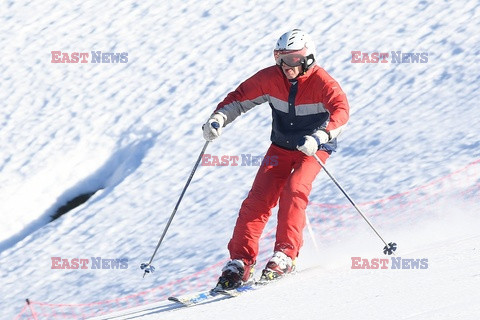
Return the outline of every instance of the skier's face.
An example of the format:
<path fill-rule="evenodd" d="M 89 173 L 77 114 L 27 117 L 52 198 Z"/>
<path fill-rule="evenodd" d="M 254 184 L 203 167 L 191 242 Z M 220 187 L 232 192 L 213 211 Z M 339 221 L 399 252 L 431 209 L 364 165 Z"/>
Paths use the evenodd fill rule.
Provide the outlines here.
<path fill-rule="evenodd" d="M 293 79 L 297 77 L 302 71 L 302 65 L 305 64 L 306 56 L 305 58 L 307 48 L 305 47 L 300 50 L 274 50 L 274 57 L 277 65 L 281 66 L 283 72 L 288 79 Z"/>
<path fill-rule="evenodd" d="M 289 66 L 284 63 L 282 63 L 281 67 L 283 72 L 287 78 L 288 79 L 294 79 L 300 74 L 302 70 L 302 66 L 298 66 L 294 67 Z"/>

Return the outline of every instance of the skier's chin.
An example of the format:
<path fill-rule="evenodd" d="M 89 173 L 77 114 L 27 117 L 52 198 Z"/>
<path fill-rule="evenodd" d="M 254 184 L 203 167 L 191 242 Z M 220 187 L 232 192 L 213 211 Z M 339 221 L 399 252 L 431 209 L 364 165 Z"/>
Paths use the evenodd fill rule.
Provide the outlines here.
<path fill-rule="evenodd" d="M 285 75 L 288 79 L 294 79 L 298 74 L 292 69 L 285 69 L 283 70 Z"/>
<path fill-rule="evenodd" d="M 287 78 L 288 79 L 294 79 L 299 75 L 299 71 L 295 69 L 298 69 L 294 67 L 282 67 L 283 72 Z"/>

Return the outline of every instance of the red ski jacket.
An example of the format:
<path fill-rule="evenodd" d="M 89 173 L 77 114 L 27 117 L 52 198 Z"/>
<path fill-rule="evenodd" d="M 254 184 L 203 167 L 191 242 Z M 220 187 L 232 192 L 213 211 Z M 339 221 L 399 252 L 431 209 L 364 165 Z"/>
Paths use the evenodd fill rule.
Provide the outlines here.
<path fill-rule="evenodd" d="M 280 147 L 291 150 L 295 150 L 298 142 L 306 135 L 310 135 L 318 130 L 326 130 L 332 139 L 320 148 L 332 152 L 336 147 L 336 139 L 349 119 L 349 106 L 346 96 L 337 82 L 322 68 L 315 65 L 302 75 L 292 80 L 288 80 L 279 66 L 275 65 L 261 70 L 238 86 L 235 90 L 229 93 L 221 103 L 219 103 L 215 111 L 224 114 L 226 118 L 225 125 L 231 122 L 241 114 L 267 101 L 272 111 L 272 124 L 271 141 Z"/>

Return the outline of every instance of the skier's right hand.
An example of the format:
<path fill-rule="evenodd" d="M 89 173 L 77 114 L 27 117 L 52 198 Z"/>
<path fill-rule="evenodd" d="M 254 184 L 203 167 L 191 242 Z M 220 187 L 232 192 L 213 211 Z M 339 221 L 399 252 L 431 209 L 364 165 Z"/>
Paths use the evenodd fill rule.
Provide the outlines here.
<path fill-rule="evenodd" d="M 202 127 L 203 131 L 203 136 L 206 141 L 212 141 L 222 134 L 222 129 L 226 120 L 226 116 L 224 114 L 220 113 L 214 113 Z"/>

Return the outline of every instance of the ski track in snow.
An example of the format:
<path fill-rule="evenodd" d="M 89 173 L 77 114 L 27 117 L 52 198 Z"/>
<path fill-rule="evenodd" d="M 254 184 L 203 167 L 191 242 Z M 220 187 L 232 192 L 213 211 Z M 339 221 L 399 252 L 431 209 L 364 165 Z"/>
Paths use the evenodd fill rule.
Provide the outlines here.
<path fill-rule="evenodd" d="M 442 2 L 424 1 L 409 4 L 386 1 L 375 2 L 249 1 L 200 3 L 196 1 L 113 1 L 109 2 L 44 0 L 0 3 L 0 44 L 3 53 L 0 63 L 0 274 L 1 319 L 14 317 L 22 307 L 26 298 L 53 303 L 82 303 L 110 299 L 152 288 L 203 269 L 229 256 L 226 249 L 239 206 L 251 186 L 257 167 L 199 167 L 156 260 L 157 272 L 143 280 L 138 266 L 149 259 L 202 146 L 201 126 L 224 95 L 253 73 L 273 63 L 272 50 L 277 37 L 294 26 L 308 31 L 316 41 L 318 62 L 341 84 L 351 104 L 351 120 L 327 166 L 355 200 L 361 203 L 383 198 L 418 187 L 461 168 L 480 158 L 479 130 L 480 36 L 479 1 Z M 268 147 L 271 121 L 269 107 L 262 104 L 226 128 L 222 137 L 206 150 L 213 155 L 263 155 Z M 129 258 L 128 270 L 51 270 L 51 256 L 69 257 Z M 351 50 L 366 52 L 428 52 L 428 64 L 351 64 Z M 128 64 L 52 64 L 50 51 L 70 52 L 128 52 Z M 391 232 L 412 250 L 421 248 L 418 238 L 430 243 L 442 240 L 445 225 L 438 224 L 426 233 L 417 227 L 421 219 L 405 220 L 403 232 Z M 333 240 L 326 243 L 321 257 L 333 266 L 349 264 L 348 255 L 338 257 L 329 247 L 355 255 L 364 252 L 358 244 L 379 246 L 367 228 L 359 227 L 366 237 L 348 247 Z M 312 203 L 345 204 L 345 199 L 323 173 L 318 176 L 310 199 Z M 70 197 L 101 188 L 88 202 L 48 225 L 49 216 Z M 433 300 L 426 299 L 425 316 L 441 314 Z M 386 229 L 388 221 L 377 215 L 373 221 Z M 446 206 L 442 214 L 450 210 L 463 218 L 465 213 Z M 479 184 L 479 180 L 464 180 L 465 188 Z M 478 265 L 478 254 L 472 257 L 461 256 L 467 260 Z M 409 227 L 419 232 L 410 238 L 405 236 Z M 468 271 L 459 266 L 459 270 L 447 270 L 450 275 Z M 373 280 L 357 280 L 359 288 Z M 420 208 L 420 212 L 434 214 L 430 208 Z M 305 261 L 315 254 L 305 250 Z M 444 259 L 455 259 L 453 249 Z M 331 307 L 346 308 L 349 302 Z M 453 300 L 453 309 L 463 301 Z M 349 288 L 347 280 L 338 287 Z M 478 226 L 474 217 L 466 220 Z M 347 270 L 346 279 L 354 279 Z"/>

